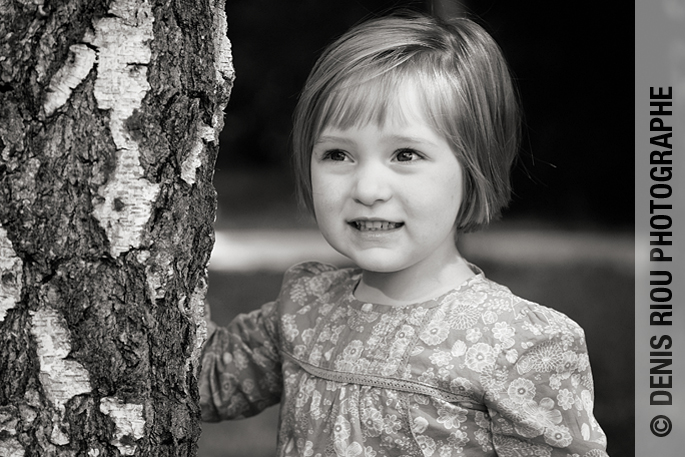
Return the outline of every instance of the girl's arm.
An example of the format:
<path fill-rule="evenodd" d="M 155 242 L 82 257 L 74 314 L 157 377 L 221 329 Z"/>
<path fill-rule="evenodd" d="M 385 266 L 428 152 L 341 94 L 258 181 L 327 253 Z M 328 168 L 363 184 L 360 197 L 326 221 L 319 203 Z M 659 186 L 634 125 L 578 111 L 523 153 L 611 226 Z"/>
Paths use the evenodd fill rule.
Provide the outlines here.
<path fill-rule="evenodd" d="M 203 348 L 201 377 L 199 382 L 202 417 L 204 421 L 217 421 L 251 416 L 280 401 L 283 381 L 280 330 L 282 307 L 291 301 L 296 308 L 302 305 L 301 301 L 310 294 L 318 295 L 321 284 L 309 284 L 310 279 L 325 272 L 337 271 L 335 267 L 315 262 L 306 262 L 292 267 L 285 272 L 280 293 L 277 301 L 265 304 L 258 310 L 237 317 L 226 327 L 218 327 L 210 320 L 207 306 L 206 313 L 208 338 Z"/>
<path fill-rule="evenodd" d="M 542 332 L 529 332 L 535 327 L 525 325 L 516 330 L 531 337 L 515 346 L 523 349 L 516 357 L 510 352 L 507 357 L 500 357 L 492 372 L 484 376 L 487 386 L 485 399 L 492 421 L 493 444 L 499 455 L 519 455 L 515 451 L 529 450 L 524 455 L 549 455 L 551 447 L 551 457 L 579 456 L 584 457 L 606 457 L 606 437 L 593 415 L 594 390 L 592 376 L 583 331 L 579 326 L 566 317 L 554 312 L 550 313 L 535 311 L 536 328 L 540 328 L 540 320 L 546 320 L 548 324 Z M 535 453 L 546 449 L 546 453 Z"/>
<path fill-rule="evenodd" d="M 199 383 L 202 418 L 206 421 L 215 421 L 241 418 L 251 416 L 280 401 L 282 381 L 281 376 L 281 358 L 277 348 L 276 315 L 276 302 L 270 302 L 253 312 L 238 316 L 227 327 L 217 327 L 209 318 L 209 311 L 207 310 L 208 338 L 203 348 L 201 373 Z"/>

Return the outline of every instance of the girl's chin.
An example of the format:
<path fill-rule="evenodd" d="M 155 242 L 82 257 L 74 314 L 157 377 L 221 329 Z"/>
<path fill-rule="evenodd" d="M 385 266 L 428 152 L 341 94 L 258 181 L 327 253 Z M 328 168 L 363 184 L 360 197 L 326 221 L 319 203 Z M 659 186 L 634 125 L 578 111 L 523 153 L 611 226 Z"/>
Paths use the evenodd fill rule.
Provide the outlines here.
<path fill-rule="evenodd" d="M 411 253 L 399 243 L 395 243 L 390 246 L 360 246 L 355 243 L 332 243 L 327 239 L 332 247 L 341 254 L 352 261 L 352 263 L 362 270 L 377 273 L 392 273 L 401 271 L 409 267 L 414 264 Z"/>
<path fill-rule="evenodd" d="M 378 273 L 394 273 L 403 270 L 409 266 L 404 262 L 402 262 L 397 259 L 385 258 L 378 256 L 358 256 L 356 257 L 350 257 L 357 267 L 367 272 Z"/>

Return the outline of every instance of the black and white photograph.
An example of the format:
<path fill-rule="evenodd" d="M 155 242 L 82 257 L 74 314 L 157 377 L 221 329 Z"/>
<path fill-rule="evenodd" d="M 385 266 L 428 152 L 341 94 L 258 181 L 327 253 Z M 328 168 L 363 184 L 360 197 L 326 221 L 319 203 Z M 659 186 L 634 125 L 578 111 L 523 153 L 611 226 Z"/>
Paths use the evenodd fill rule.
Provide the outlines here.
<path fill-rule="evenodd" d="M 675 448 L 684 431 L 683 389 L 676 362 L 685 324 L 675 305 L 682 300 L 677 195 L 682 191 L 682 129 L 684 67 L 671 66 L 666 79 L 638 78 L 640 9 L 633 4 L 486 0 L 198 0 L 0 0 L 0 456 L 382 457 L 449 456 L 646 457 L 654 439 Z M 663 0 L 658 13 L 676 25 L 685 22 L 685 8 L 679 0 Z M 674 39 L 670 62 L 685 61 L 685 41 Z M 650 245 L 649 231 L 658 230 L 664 245 Z M 676 113 L 655 116 L 652 101 Z M 648 199 L 666 209 L 656 220 Z"/>

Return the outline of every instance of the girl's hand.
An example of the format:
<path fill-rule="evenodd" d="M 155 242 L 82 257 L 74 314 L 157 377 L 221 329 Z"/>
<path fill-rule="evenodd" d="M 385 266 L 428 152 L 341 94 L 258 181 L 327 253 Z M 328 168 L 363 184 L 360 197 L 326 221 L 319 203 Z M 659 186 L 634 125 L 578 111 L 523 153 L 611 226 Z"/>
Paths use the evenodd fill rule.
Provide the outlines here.
<path fill-rule="evenodd" d="M 211 320 L 211 310 L 210 305 L 207 299 L 205 298 L 204 314 L 204 318 L 206 323 L 207 329 L 207 333 L 206 340 L 208 340 L 214 332 L 218 326 Z"/>

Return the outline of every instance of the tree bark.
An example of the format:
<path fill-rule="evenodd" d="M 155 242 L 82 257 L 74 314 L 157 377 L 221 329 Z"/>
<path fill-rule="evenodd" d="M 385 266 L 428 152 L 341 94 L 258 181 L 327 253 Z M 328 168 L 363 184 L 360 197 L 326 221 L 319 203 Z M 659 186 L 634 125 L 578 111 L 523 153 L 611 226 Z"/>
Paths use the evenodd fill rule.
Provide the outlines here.
<path fill-rule="evenodd" d="M 0 456 L 194 456 L 200 431 L 197 380 L 200 347 L 204 336 L 203 303 L 206 286 L 206 267 L 212 247 L 216 197 L 211 182 L 225 106 L 232 86 L 233 76 L 223 0 L 0 0 Z"/>

